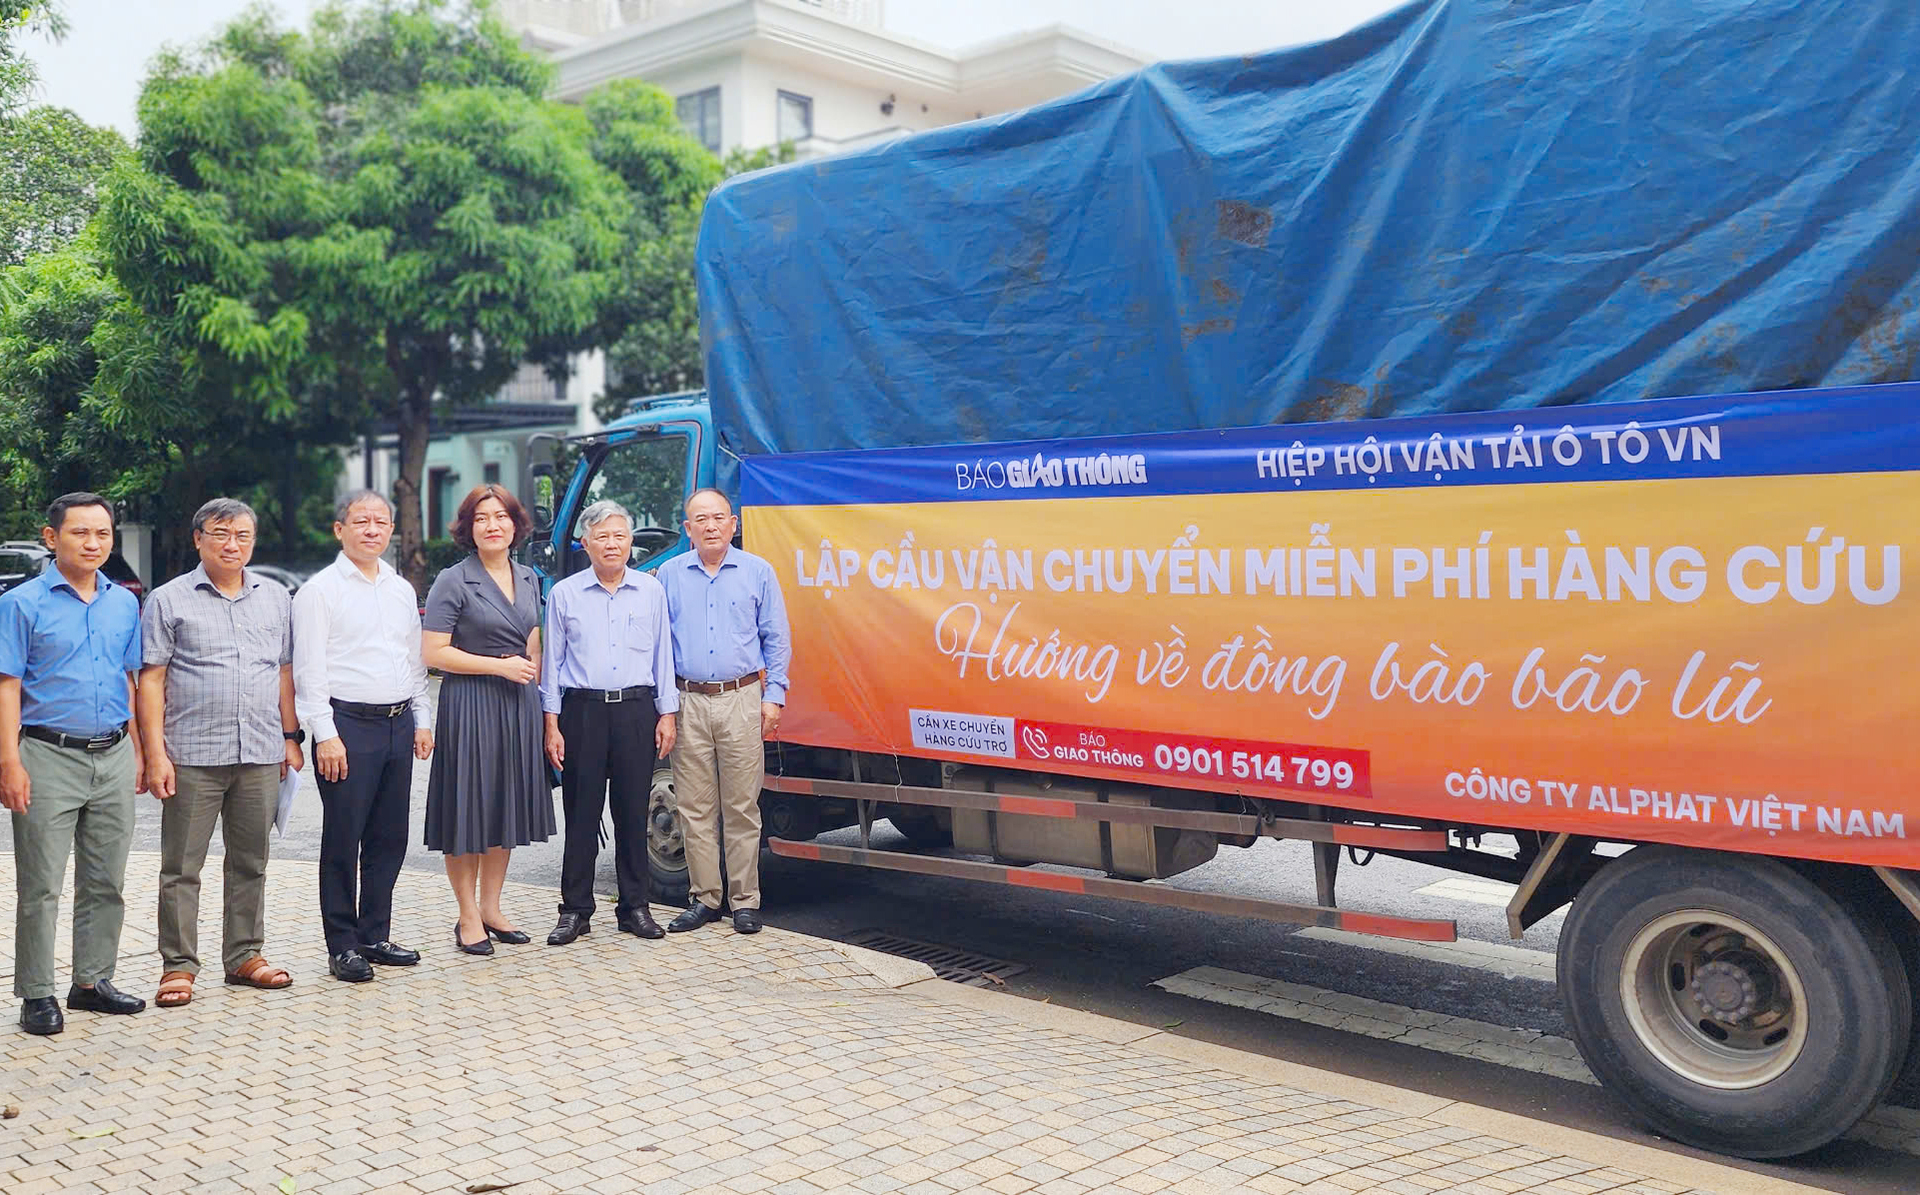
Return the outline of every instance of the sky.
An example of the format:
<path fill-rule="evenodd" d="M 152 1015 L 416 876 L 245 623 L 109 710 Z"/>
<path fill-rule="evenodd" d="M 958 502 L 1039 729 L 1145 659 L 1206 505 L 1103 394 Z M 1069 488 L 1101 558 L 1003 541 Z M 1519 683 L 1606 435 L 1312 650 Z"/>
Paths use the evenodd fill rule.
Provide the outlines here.
<path fill-rule="evenodd" d="M 1059 22 L 1157 57 L 1179 58 L 1237 54 L 1326 39 L 1397 6 L 1405 0 L 961 0 L 885 0 L 886 26 L 896 33 L 955 48 Z M 135 133 L 134 106 L 147 61 L 165 44 L 197 44 L 246 7 L 249 0 L 62 0 L 71 29 L 64 43 L 30 42 L 28 48 L 43 75 L 39 101 L 70 108 L 92 123 L 114 125 L 131 138 Z M 304 24 L 318 0 L 272 0 L 283 18 Z"/>

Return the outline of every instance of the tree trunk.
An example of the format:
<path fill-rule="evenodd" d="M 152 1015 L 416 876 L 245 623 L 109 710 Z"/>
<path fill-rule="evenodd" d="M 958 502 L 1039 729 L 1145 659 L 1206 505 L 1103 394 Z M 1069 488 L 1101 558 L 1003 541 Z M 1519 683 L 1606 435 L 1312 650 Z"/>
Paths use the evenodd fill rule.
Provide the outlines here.
<path fill-rule="evenodd" d="M 414 587 L 417 594 L 424 596 L 428 579 L 422 522 L 422 485 L 428 444 L 432 389 L 430 385 L 407 384 L 397 411 L 399 467 L 393 494 L 396 522 L 398 570 Z"/>

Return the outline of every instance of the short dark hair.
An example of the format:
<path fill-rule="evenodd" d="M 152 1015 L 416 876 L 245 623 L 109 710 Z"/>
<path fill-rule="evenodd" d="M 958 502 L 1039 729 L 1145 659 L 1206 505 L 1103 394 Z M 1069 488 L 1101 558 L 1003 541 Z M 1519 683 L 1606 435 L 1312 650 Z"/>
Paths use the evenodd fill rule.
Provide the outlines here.
<path fill-rule="evenodd" d="M 702 487 L 689 494 L 682 507 L 683 516 L 688 514 L 692 501 L 703 495 L 712 495 L 720 498 L 726 504 L 729 515 L 734 513 L 732 502 L 725 492 L 715 487 Z"/>
<path fill-rule="evenodd" d="M 107 498 L 95 493 L 82 491 L 67 493 L 55 499 L 50 505 L 46 514 L 46 526 L 57 532 L 62 528 L 67 512 L 80 507 L 97 506 L 107 511 L 110 521 L 114 515 L 113 505 Z"/>
<path fill-rule="evenodd" d="M 495 483 L 485 483 L 475 487 L 468 493 L 459 506 L 450 529 L 450 534 L 457 544 L 469 551 L 477 551 L 477 546 L 472 533 L 473 520 L 478 506 L 489 498 L 499 500 L 514 525 L 514 534 L 509 547 L 517 547 L 531 534 L 532 522 L 522 504 L 507 490 Z"/>

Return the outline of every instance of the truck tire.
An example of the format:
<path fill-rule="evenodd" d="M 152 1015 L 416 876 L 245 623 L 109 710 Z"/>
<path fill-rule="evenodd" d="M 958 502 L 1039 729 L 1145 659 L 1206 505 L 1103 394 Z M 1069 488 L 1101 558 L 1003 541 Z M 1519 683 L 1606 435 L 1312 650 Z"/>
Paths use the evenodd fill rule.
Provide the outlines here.
<path fill-rule="evenodd" d="M 915 847 L 921 849 L 938 849 L 953 845 L 953 836 L 950 826 L 943 825 L 936 814 L 932 810 L 907 812 L 897 806 L 888 813 L 886 820 Z"/>
<path fill-rule="evenodd" d="M 1755 1159 L 1803 1154 L 1840 1136 L 1878 1103 L 1904 1058 L 1912 1002 L 1894 944 L 1884 929 L 1779 860 L 1668 847 L 1640 847 L 1604 867 L 1577 897 L 1563 927 L 1557 962 L 1559 990 L 1575 1044 L 1594 1074 L 1654 1131 L 1698 1147 Z"/>
<path fill-rule="evenodd" d="M 1904 1069 L 1895 1078 L 1890 1092 L 1910 1107 L 1920 1100 L 1920 923 L 1900 905 L 1892 912 L 1906 916 L 1894 922 L 1898 927 L 1894 932 L 1915 1006 L 1912 1015 L 1912 1027 Z"/>
<path fill-rule="evenodd" d="M 689 886 L 684 837 L 678 815 L 671 767 L 662 765 L 653 773 L 648 812 L 648 846 L 649 878 L 652 899 L 660 903 L 675 906 L 685 906 L 688 900 Z"/>

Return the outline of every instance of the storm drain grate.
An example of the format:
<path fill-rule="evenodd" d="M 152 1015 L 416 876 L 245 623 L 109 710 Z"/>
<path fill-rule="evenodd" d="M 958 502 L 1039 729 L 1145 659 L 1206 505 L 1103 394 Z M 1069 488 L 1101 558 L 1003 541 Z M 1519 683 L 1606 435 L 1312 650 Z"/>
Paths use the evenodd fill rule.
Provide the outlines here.
<path fill-rule="evenodd" d="M 1025 965 L 998 959 L 944 945 L 903 938 L 877 930 L 864 930 L 847 938 L 849 944 L 926 963 L 940 979 L 978 987 L 1001 986 L 1005 980 L 1026 970 Z"/>

